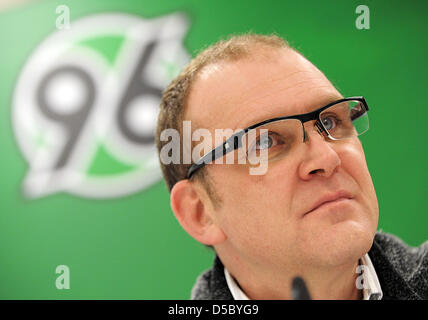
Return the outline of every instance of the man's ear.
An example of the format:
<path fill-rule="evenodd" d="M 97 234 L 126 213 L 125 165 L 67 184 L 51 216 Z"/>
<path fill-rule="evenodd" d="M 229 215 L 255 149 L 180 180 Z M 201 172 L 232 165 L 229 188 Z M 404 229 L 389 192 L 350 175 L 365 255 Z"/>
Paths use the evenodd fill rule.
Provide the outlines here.
<path fill-rule="evenodd" d="M 202 190 L 197 188 L 195 184 L 186 179 L 180 181 L 175 184 L 171 191 L 171 207 L 178 221 L 188 234 L 198 241 L 206 245 L 216 245 L 226 240 L 226 236 L 219 226 L 213 221 L 210 210 L 213 208 L 206 203 L 204 204 L 202 196 Z M 210 201 L 206 196 L 205 202 Z"/>

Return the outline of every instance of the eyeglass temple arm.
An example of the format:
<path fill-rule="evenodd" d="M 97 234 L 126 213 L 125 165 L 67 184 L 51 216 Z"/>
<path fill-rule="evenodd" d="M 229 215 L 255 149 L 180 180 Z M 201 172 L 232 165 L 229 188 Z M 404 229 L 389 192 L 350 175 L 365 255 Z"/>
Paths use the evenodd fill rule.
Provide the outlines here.
<path fill-rule="evenodd" d="M 232 151 L 240 147 L 241 143 L 241 137 L 243 133 L 234 134 L 223 143 L 208 153 L 190 167 L 188 171 L 187 178 L 188 180 L 192 176 L 195 171 L 201 168 L 206 164 L 210 163 Z"/>

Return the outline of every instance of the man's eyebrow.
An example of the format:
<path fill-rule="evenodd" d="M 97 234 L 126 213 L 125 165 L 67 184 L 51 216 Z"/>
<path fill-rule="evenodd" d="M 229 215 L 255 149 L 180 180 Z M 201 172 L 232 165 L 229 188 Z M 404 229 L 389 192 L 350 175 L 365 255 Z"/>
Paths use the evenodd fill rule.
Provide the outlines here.
<path fill-rule="evenodd" d="M 256 117 L 254 119 L 246 121 L 246 122 L 239 126 L 242 129 L 244 129 L 262 122 L 268 120 L 276 118 L 305 114 L 329 104 L 333 102 L 344 98 L 342 95 L 338 94 L 329 94 L 320 99 L 321 103 L 304 112 L 291 114 L 278 113 L 278 112 L 273 113 L 268 116 L 265 115 Z"/>

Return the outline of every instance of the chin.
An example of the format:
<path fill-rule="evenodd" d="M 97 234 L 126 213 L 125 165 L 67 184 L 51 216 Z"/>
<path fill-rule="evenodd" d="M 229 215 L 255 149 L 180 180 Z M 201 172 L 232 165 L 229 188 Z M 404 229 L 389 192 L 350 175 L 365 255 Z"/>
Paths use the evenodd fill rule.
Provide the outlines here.
<path fill-rule="evenodd" d="M 327 227 L 311 233 L 310 239 L 306 238 L 307 242 L 306 252 L 311 256 L 310 259 L 312 264 L 327 267 L 335 266 L 353 263 L 369 251 L 372 245 L 375 233 L 367 224 L 351 220 L 347 220 Z"/>

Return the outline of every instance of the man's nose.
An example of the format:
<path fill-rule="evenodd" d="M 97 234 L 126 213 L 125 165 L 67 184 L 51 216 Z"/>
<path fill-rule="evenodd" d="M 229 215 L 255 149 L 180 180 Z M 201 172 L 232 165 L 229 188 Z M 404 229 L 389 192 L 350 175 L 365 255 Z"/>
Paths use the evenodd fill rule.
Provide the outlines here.
<path fill-rule="evenodd" d="M 335 150 L 333 144 L 337 142 L 330 140 L 316 125 L 307 123 L 309 124 L 305 128 L 305 135 L 306 135 L 303 148 L 305 149 L 304 157 L 298 169 L 300 177 L 305 180 L 308 180 L 316 176 L 328 177 L 332 175 L 336 169 L 342 164 L 339 156 Z"/>

